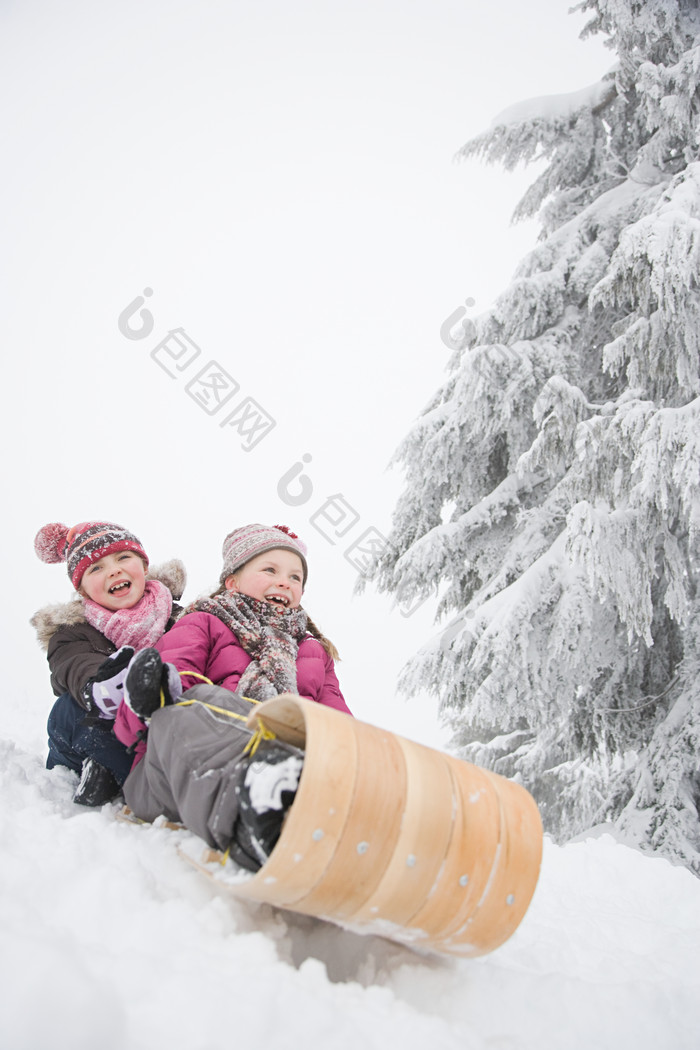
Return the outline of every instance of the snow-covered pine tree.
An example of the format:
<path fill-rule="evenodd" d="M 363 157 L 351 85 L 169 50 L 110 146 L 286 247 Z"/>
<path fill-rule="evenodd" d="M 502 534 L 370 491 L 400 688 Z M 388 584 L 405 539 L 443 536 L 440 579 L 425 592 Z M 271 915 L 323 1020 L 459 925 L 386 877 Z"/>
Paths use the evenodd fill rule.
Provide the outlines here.
<path fill-rule="evenodd" d="M 539 801 L 547 829 L 563 839 L 607 817 L 635 833 L 637 840 L 700 871 L 700 596 L 698 592 L 700 425 L 700 9 L 687 0 L 585 0 L 578 9 L 594 14 L 582 36 L 602 32 L 618 61 L 601 83 L 571 95 L 540 99 L 513 107 L 460 152 L 511 168 L 522 161 L 543 160 L 543 170 L 520 203 L 516 216 L 539 215 L 542 236 L 492 310 L 476 320 L 477 340 L 454 351 L 448 376 L 396 453 L 407 477 L 386 551 L 376 565 L 375 582 L 404 601 L 438 593 L 439 634 L 412 659 L 401 679 L 407 693 L 427 689 L 437 696 L 460 755 L 524 782 Z"/>

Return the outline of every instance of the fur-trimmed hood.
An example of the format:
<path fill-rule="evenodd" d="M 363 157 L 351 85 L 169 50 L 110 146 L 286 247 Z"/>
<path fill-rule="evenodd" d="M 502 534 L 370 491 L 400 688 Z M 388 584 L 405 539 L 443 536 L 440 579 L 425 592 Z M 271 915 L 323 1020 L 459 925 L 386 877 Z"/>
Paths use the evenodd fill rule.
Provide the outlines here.
<path fill-rule="evenodd" d="M 37 639 L 42 648 L 46 650 L 53 634 L 62 626 L 74 626 L 86 622 L 83 600 L 77 596 L 71 601 L 44 606 L 34 614 L 29 623 L 37 630 Z M 146 579 L 161 582 L 169 589 L 175 602 L 180 599 L 186 584 L 186 571 L 183 562 L 178 559 L 173 559 L 158 565 L 149 567 Z M 174 615 L 179 611 L 173 606 Z"/>

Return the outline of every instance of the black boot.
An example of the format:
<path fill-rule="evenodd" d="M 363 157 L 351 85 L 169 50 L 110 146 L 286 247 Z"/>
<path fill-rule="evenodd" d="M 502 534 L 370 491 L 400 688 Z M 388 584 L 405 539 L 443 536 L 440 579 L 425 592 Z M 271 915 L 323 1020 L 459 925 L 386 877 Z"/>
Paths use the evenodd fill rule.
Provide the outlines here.
<path fill-rule="evenodd" d="M 124 697 L 127 704 L 140 719 L 148 720 L 161 705 L 161 686 L 163 666 L 159 652 L 153 648 L 146 648 L 141 651 L 131 660 L 125 682 Z"/>
<path fill-rule="evenodd" d="M 79 785 L 73 797 L 74 803 L 90 807 L 100 807 L 116 798 L 121 792 L 121 786 L 109 769 L 99 764 L 94 758 L 89 758 L 84 761 Z"/>
<path fill-rule="evenodd" d="M 232 859 L 249 870 L 257 870 L 264 864 L 279 839 L 285 817 L 295 798 L 303 765 L 303 751 L 278 741 L 263 741 L 248 761 L 241 783 L 239 799 L 239 812 L 230 849 Z"/>
<path fill-rule="evenodd" d="M 128 706 L 141 718 L 146 722 L 158 708 L 176 703 L 182 693 L 182 679 L 173 663 L 163 663 L 159 653 L 155 648 L 146 648 L 131 659 L 124 686 L 124 699 Z"/>

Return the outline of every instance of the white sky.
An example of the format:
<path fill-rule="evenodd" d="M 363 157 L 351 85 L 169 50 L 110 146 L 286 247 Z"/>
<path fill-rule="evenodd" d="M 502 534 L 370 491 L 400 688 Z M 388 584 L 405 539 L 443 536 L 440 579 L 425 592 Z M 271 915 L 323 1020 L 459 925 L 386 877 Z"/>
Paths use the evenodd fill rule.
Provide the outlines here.
<path fill-rule="evenodd" d="M 469 297 L 479 312 L 506 285 L 516 263 L 535 241 L 535 225 L 509 228 L 512 209 L 532 175 L 453 162 L 454 153 L 502 109 L 527 97 L 578 90 L 599 78 L 613 62 L 600 41 L 578 41 L 583 19 L 558 0 L 488 4 L 450 0 L 268 3 L 161 0 L 63 0 L 5 0 L 0 8 L 0 106 L 3 149 L 2 311 L 4 492 L 3 538 L 12 599 L 4 604 L 3 637 L 14 641 L 5 654 L 15 698 L 36 705 L 38 737 L 51 701 L 45 665 L 25 621 L 39 605 L 71 596 L 63 567 L 43 567 L 33 554 L 32 536 L 44 522 L 100 518 L 122 522 L 140 535 L 153 562 L 179 555 L 189 567 L 188 601 L 215 583 L 222 541 L 229 529 L 249 521 L 287 522 L 308 541 L 311 578 L 304 604 L 344 655 L 338 672 L 349 704 L 359 716 L 432 743 L 439 737 L 433 710 L 393 698 L 396 672 L 432 627 L 426 607 L 406 619 L 373 593 L 353 599 L 354 572 L 342 553 L 369 527 L 387 533 L 401 478 L 385 469 L 391 454 L 443 377 L 448 354 L 439 337 L 441 322 Z M 230 407 L 209 416 L 184 390 L 200 366 L 213 359 L 240 385 L 229 406 L 252 397 L 275 419 L 275 428 L 248 452 L 235 431 L 220 426 Z M 149 355 L 170 330 L 180 326 L 202 350 L 198 363 L 171 379 Z M 148 286 L 154 331 L 142 340 L 127 340 L 116 325 L 119 314 Z M 328 497 L 339 494 L 357 519 L 333 544 L 316 530 Z M 278 480 L 304 456 L 312 494 L 294 508 L 277 497 Z"/>

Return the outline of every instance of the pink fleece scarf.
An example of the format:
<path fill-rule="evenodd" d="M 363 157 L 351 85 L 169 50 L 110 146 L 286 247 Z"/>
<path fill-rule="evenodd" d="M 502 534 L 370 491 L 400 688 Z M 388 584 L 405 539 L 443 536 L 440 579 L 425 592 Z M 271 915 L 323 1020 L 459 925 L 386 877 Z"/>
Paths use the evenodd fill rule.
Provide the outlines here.
<path fill-rule="evenodd" d="M 151 580 L 146 582 L 144 594 L 137 604 L 130 608 L 113 611 L 107 609 L 88 598 L 84 598 L 85 616 L 88 623 L 102 633 L 118 648 L 127 645 L 131 646 L 136 650 L 152 646 L 165 632 L 167 623 L 171 615 L 173 599 L 171 593 L 165 585 L 158 581 Z"/>

